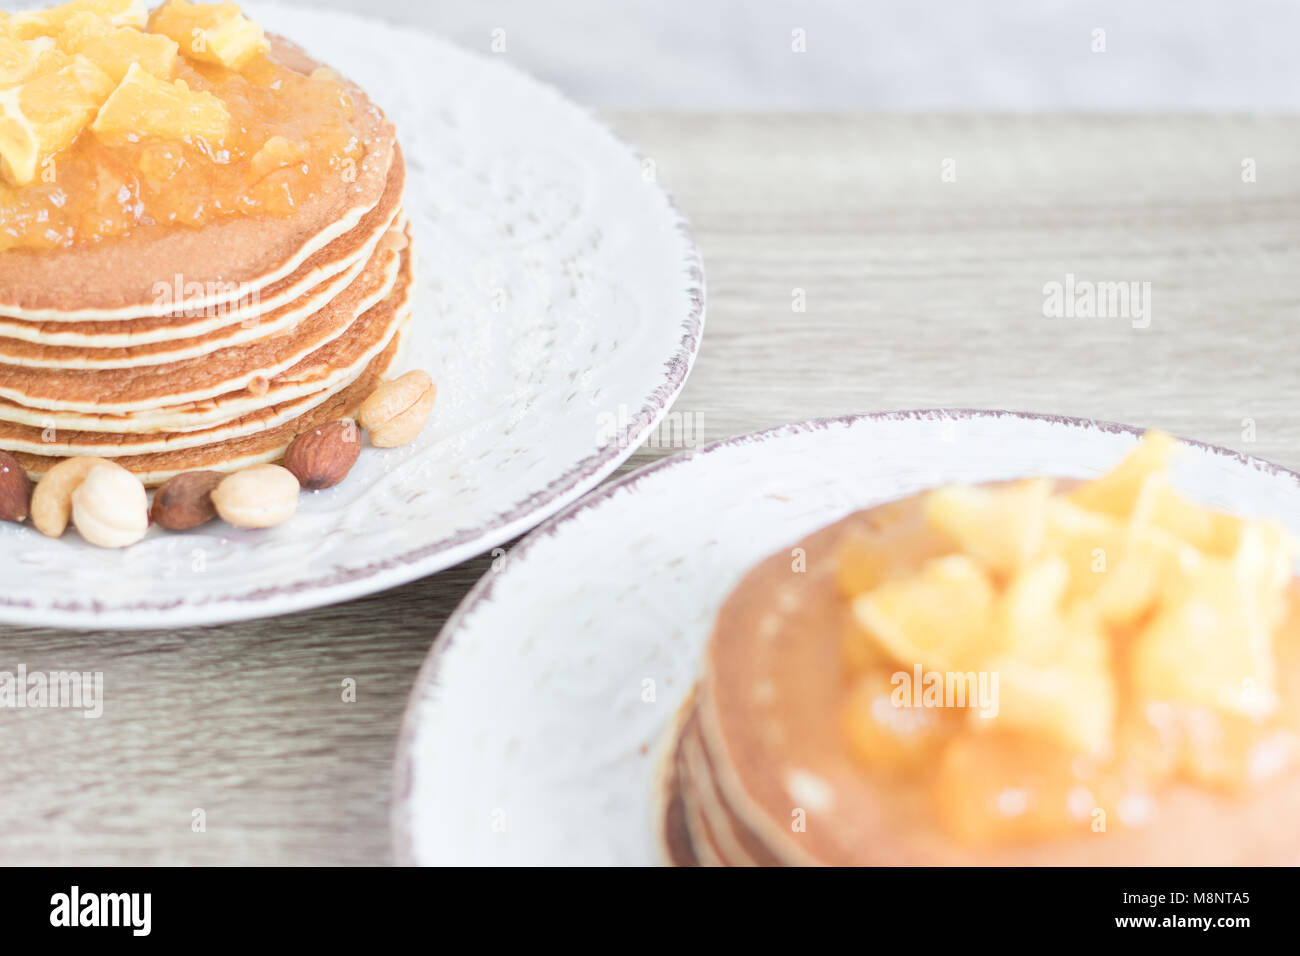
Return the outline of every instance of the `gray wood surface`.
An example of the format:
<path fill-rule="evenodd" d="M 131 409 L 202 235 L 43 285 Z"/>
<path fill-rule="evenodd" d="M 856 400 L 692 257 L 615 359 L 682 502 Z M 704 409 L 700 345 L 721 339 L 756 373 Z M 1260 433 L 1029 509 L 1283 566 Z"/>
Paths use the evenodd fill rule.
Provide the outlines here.
<path fill-rule="evenodd" d="M 709 282 L 707 329 L 696 368 L 676 407 L 695 442 L 797 419 L 877 409 L 938 406 L 1002 407 L 1106 418 L 1158 427 L 1300 467 L 1300 426 L 1294 413 L 1293 326 L 1300 297 L 1300 121 L 1262 118 L 1083 118 L 623 113 L 608 118 L 647 155 L 694 223 Z M 482 557 L 438 575 L 346 605 L 264 621 L 165 634 L 0 628 L 0 669 L 104 671 L 106 706 L 98 721 L 67 710 L 0 711 L 0 863 L 372 864 L 389 862 L 389 777 L 399 721 L 415 672 L 444 620 L 489 562 Z M 1139 330 L 1126 318 L 1045 319 L 1043 286 L 1069 273 L 1086 282 L 1151 282 L 1150 327 Z M 639 451 L 623 470 L 677 450 L 681 434 Z M 356 680 L 356 703 L 340 699 L 345 678 Z M 1253 160 L 1256 182 L 1242 182 L 1243 160 Z M 191 828 L 195 809 L 204 810 L 205 830 Z"/>

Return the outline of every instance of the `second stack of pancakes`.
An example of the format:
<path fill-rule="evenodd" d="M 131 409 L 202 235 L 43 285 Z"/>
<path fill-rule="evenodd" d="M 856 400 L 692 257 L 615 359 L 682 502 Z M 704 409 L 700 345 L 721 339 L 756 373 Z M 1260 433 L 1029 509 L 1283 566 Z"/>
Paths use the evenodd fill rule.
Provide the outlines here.
<path fill-rule="evenodd" d="M 360 89 L 348 84 L 364 154 L 352 178 L 312 197 L 292 218 L 259 220 L 232 216 L 199 229 L 147 228 L 110 241 L 50 251 L 10 250 L 0 254 L 0 443 L 36 478 L 61 458 L 88 455 L 113 459 L 153 486 L 180 472 L 198 469 L 231 470 L 279 458 L 295 436 L 322 423 L 351 415 L 380 381 L 395 358 L 408 315 L 413 273 L 408 229 L 402 206 L 405 169 L 392 126 Z M 318 66 L 291 44 L 274 41 L 276 58 L 306 73 Z"/>

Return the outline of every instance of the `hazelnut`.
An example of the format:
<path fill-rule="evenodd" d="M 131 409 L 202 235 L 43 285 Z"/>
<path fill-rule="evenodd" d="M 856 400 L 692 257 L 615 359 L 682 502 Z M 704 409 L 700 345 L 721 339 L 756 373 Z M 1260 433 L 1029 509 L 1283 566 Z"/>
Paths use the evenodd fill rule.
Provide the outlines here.
<path fill-rule="evenodd" d="M 20 523 L 29 515 L 32 492 L 32 484 L 26 472 L 12 455 L 6 452 L 0 451 L 0 520 Z"/>
<path fill-rule="evenodd" d="M 371 444 L 377 447 L 394 447 L 406 444 L 414 440 L 427 422 L 436 398 L 436 386 L 425 371 L 414 370 L 383 384 L 363 402 L 358 414 L 358 421 L 369 433 Z"/>
<path fill-rule="evenodd" d="M 167 530 L 182 531 L 199 526 L 217 517 L 216 509 L 211 499 L 211 493 L 226 476 L 223 472 L 207 470 L 182 473 L 174 476 L 163 484 L 155 493 L 151 509 L 151 515 L 154 522 Z"/>
<path fill-rule="evenodd" d="M 288 470 L 277 465 L 261 464 L 227 475 L 211 493 L 212 502 L 221 518 L 234 526 L 248 528 L 264 528 L 277 525 L 288 519 L 296 510 L 299 488 L 298 479 Z"/>
<path fill-rule="evenodd" d="M 143 483 L 135 475 L 118 465 L 105 463 L 95 465 L 71 494 L 71 512 L 74 525 L 87 542 L 103 548 L 120 548 L 133 544 L 145 536 L 149 523 L 147 495 Z"/>
<path fill-rule="evenodd" d="M 318 490 L 333 487 L 345 478 L 357 460 L 360 452 L 359 432 L 356 423 L 350 419 L 328 423 L 297 436 L 286 451 L 284 467 L 296 476 L 304 490 Z"/>

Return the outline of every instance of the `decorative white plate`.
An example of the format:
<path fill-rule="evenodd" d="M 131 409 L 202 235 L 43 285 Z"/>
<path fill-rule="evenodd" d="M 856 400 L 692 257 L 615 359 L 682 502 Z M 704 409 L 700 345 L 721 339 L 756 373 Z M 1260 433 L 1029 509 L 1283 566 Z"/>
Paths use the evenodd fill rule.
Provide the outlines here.
<path fill-rule="evenodd" d="M 272 615 L 349 599 L 438 571 L 510 539 L 593 487 L 627 457 L 656 425 L 685 381 L 699 343 L 704 313 L 701 263 L 683 218 L 636 154 L 580 108 L 496 58 L 468 53 L 419 31 L 306 7 L 250 4 L 250 14 L 361 84 L 395 121 L 409 167 L 405 207 L 415 230 L 418 287 L 410 343 L 400 368 L 427 368 L 440 388 L 433 419 L 416 445 L 389 451 L 367 449 L 345 484 L 304 498 L 290 523 L 266 532 L 244 532 L 216 524 L 182 535 L 153 530 L 143 542 L 118 553 L 93 549 L 71 533 L 59 541 L 46 540 L 28 526 L 0 525 L 0 621 L 78 627 L 173 627 Z"/>
<path fill-rule="evenodd" d="M 852 511 L 947 482 L 976 482 L 1032 475 L 1087 477 L 1108 470 L 1134 445 L 1140 431 L 1124 425 L 1008 412 L 950 410 L 886 413 L 794 424 L 716 443 L 653 464 L 593 493 L 530 534 L 475 586 L 446 625 L 419 674 L 406 714 L 395 767 L 393 821 L 397 859 L 416 864 L 651 864 L 659 859 L 653 839 L 653 791 L 659 740 L 693 682 L 716 609 L 747 570 L 762 558 Z M 1226 450 L 1196 443 L 1173 467 L 1175 483 L 1195 499 L 1247 515 L 1272 515 L 1300 536 L 1300 474 Z"/>

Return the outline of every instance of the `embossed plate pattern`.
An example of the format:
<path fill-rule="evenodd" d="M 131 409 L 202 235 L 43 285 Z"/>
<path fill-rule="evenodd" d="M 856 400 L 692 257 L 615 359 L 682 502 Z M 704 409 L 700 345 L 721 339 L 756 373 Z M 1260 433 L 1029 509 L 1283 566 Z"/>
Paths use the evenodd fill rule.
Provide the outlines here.
<path fill-rule="evenodd" d="M 685 221 L 633 152 L 583 110 L 498 59 L 466 52 L 426 34 L 345 14 L 266 4 L 247 4 L 253 17 L 359 82 L 395 121 L 409 167 L 405 206 L 413 225 L 417 257 L 416 305 L 407 350 L 397 368 L 426 368 L 440 387 L 433 419 L 416 445 L 388 451 L 366 449 L 346 483 L 332 490 L 302 497 L 298 515 L 280 528 L 251 533 L 216 524 L 182 535 L 157 531 L 123 552 L 98 551 L 71 535 L 48 541 L 28 527 L 0 526 L 0 621 L 79 627 L 173 627 L 272 615 L 356 597 L 438 571 L 512 538 L 592 487 L 636 449 L 680 390 L 698 347 L 703 321 L 703 274 Z"/>

